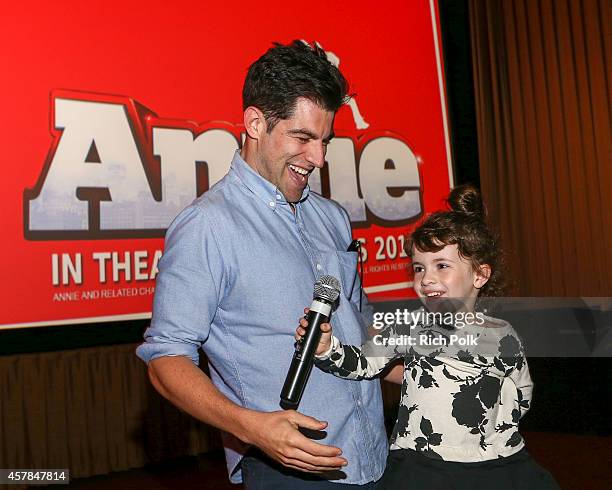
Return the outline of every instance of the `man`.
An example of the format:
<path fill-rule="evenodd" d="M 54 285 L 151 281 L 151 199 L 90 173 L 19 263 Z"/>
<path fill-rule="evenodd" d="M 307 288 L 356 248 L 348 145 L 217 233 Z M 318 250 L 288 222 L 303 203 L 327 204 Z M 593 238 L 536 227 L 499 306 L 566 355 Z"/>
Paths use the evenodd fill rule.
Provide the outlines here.
<path fill-rule="evenodd" d="M 235 154 L 228 175 L 180 214 L 167 231 L 165 251 L 159 265 L 152 323 L 136 353 L 148 363 L 152 384 L 165 397 L 191 415 L 226 432 L 225 446 L 231 480 L 239 483 L 241 468 L 246 489 L 257 488 L 372 488 L 383 473 L 387 449 L 379 381 L 354 383 L 313 370 L 298 411 L 279 411 L 279 395 L 292 357 L 295 326 L 305 306 L 311 303 L 314 280 L 326 273 L 341 279 L 342 294 L 332 320 L 335 331 L 344 343 L 361 345 L 371 320 L 359 314 L 359 280 L 356 274 L 356 253 L 346 251 L 352 237 L 347 213 L 335 203 L 309 191 L 308 177 L 315 168 L 323 168 L 327 145 L 333 136 L 334 114 L 347 99 L 347 81 L 320 49 L 297 41 L 287 46 L 275 45 L 250 67 L 242 90 L 246 138 L 241 151 Z M 199 346 L 207 353 L 212 381 L 197 367 Z"/>

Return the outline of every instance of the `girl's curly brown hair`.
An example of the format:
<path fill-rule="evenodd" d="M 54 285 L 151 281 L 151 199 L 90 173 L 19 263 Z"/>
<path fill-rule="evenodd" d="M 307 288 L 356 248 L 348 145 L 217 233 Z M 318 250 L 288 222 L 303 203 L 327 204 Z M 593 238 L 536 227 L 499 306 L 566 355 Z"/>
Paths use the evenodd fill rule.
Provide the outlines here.
<path fill-rule="evenodd" d="M 412 259 L 412 252 L 415 246 L 420 252 L 437 252 L 447 245 L 457 244 L 459 255 L 465 259 L 470 261 L 475 271 L 479 271 L 481 266 L 487 264 L 491 269 L 491 274 L 488 281 L 480 290 L 480 297 L 500 296 L 505 290 L 505 285 L 502 279 L 502 258 L 499 250 L 496 236 L 492 233 L 486 221 L 486 210 L 478 190 L 470 185 L 461 185 L 452 190 L 447 200 L 450 211 L 437 211 L 427 217 L 424 222 L 415 229 L 406 243 L 406 252 Z"/>

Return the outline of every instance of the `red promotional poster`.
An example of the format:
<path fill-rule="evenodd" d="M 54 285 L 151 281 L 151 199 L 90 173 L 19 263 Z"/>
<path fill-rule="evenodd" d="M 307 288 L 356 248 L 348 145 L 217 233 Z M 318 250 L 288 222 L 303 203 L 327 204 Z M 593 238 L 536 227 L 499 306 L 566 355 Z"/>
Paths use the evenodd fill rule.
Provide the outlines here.
<path fill-rule="evenodd" d="M 0 33 L 5 71 L 1 81 L 3 173 L 1 198 L 4 236 L 1 242 L 3 265 L 1 329 L 150 317 L 158 261 L 163 253 L 164 233 L 178 212 L 222 178 L 243 138 L 241 91 L 247 67 L 276 41 L 286 43 L 296 39 L 318 44 L 348 79 L 354 98 L 336 114 L 335 136 L 328 148 L 325 168 L 309 177 L 311 189 L 340 203 L 348 211 L 355 238 L 361 239 L 365 290 L 371 298 L 401 299 L 412 295 L 409 262 L 403 250 L 406 235 L 423 215 L 440 208 L 452 182 L 437 2 L 432 0 L 375 2 L 310 2 L 296 15 L 295 6 L 274 0 L 243 17 L 239 2 L 205 2 L 190 0 L 174 2 L 67 2 L 12 3 L 3 7 Z"/>

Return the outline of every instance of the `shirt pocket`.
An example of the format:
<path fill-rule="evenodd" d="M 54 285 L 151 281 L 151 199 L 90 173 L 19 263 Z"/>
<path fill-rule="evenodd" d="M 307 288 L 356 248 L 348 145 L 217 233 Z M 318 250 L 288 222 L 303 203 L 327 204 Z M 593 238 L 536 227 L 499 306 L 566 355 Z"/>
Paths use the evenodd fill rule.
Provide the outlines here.
<path fill-rule="evenodd" d="M 336 251 L 336 255 L 338 259 L 340 280 L 342 285 L 342 292 L 347 300 L 351 299 L 354 287 L 356 286 L 357 276 L 357 266 L 358 256 L 357 252 L 352 252 Z"/>

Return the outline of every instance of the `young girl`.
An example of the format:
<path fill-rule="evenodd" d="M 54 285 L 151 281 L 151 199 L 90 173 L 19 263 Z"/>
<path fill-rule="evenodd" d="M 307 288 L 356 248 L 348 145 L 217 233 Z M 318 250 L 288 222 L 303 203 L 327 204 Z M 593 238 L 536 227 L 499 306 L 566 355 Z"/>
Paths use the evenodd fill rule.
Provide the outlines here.
<path fill-rule="evenodd" d="M 323 333 L 316 354 L 316 363 L 319 368 L 340 377 L 357 380 L 373 378 L 398 357 L 404 359 L 404 376 L 398 417 L 391 438 L 390 453 L 382 483 L 383 488 L 397 489 L 542 490 L 559 488 L 550 474 L 536 464 L 527 452 L 518 429 L 519 420 L 529 409 L 533 386 L 521 343 L 515 331 L 507 322 L 490 317 L 475 309 L 477 297 L 499 295 L 501 279 L 495 240 L 486 223 L 484 208 L 477 190 L 467 185 L 453 189 L 449 197 L 450 210 L 433 213 L 413 233 L 406 247 L 414 268 L 414 289 L 425 307 L 394 318 L 396 323 L 384 327 L 361 347 L 345 345 L 332 333 L 330 324 L 321 325 Z M 298 340 L 304 335 L 307 322 L 302 319 L 296 333 Z"/>

